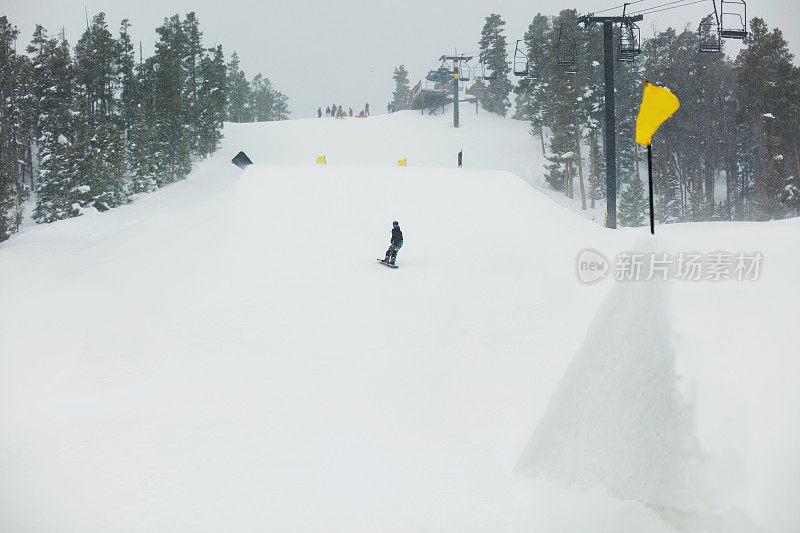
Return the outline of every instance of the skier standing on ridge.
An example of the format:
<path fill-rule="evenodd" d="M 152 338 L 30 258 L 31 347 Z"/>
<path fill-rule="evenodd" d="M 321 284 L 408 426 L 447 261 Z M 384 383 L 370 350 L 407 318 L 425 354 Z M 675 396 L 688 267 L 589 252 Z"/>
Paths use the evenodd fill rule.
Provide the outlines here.
<path fill-rule="evenodd" d="M 390 246 L 386 253 L 385 259 L 380 262 L 389 265 L 394 266 L 396 261 L 398 250 L 403 246 L 403 235 L 398 222 L 394 220 L 391 235 L 391 241 Z"/>
<path fill-rule="evenodd" d="M 318 109 L 318 118 L 321 118 L 322 115 L 322 111 L 320 106 Z"/>
<path fill-rule="evenodd" d="M 364 112 L 365 110 L 365 115 L 368 116 L 370 115 L 369 109 L 369 105 L 367 102 L 365 105 Z"/>
<path fill-rule="evenodd" d="M 331 116 L 330 115 L 330 107 L 328 107 L 330 106 L 326 107 L 326 111 L 325 112 L 327 117 Z"/>

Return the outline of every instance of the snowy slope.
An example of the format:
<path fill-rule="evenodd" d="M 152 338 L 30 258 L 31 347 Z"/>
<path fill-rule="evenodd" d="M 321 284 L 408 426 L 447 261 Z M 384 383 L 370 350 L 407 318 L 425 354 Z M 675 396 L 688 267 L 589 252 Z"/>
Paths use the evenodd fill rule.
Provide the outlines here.
<path fill-rule="evenodd" d="M 335 119 L 304 119 L 276 123 L 267 128 L 259 124 L 227 124 L 226 133 L 228 145 L 241 147 L 255 163 L 282 164 L 313 163 L 319 155 L 325 155 L 329 164 L 381 166 L 395 166 L 398 160 L 406 158 L 409 166 L 453 168 L 457 166 L 457 153 L 463 151 L 463 168 L 474 169 L 507 170 L 522 178 L 558 204 L 602 225 L 604 220 L 605 199 L 597 200 L 594 210 L 587 198 L 587 210 L 582 209 L 577 177 L 575 183 L 575 198 L 568 198 L 561 192 L 554 191 L 543 178 L 542 167 L 549 163 L 542 154 L 540 140 L 531 136 L 529 123 L 500 117 L 482 110 L 476 115 L 473 105 L 460 107 L 460 128 L 452 128 L 452 106 L 446 106 L 443 113 L 440 108 L 434 116 L 413 111 L 406 111 L 363 119 L 357 118 Z M 589 177 L 586 169 L 585 185 L 587 197 L 589 193 Z M 583 165 L 588 168 L 588 160 Z"/>
<path fill-rule="evenodd" d="M 533 183 L 538 183 L 542 160 L 540 152 L 530 149 L 534 146 L 527 122 L 511 120 L 489 113 L 474 114 L 474 108 L 461 109 L 460 128 L 452 128 L 452 107 L 431 117 L 412 110 L 366 118 L 324 119 L 307 119 L 279 122 L 266 127 L 262 124 L 226 124 L 226 145 L 241 147 L 256 164 L 285 164 L 314 163 L 318 155 L 325 155 L 329 165 L 396 166 L 398 160 L 406 158 L 409 166 L 456 168 L 458 151 L 463 151 L 463 168 L 474 169 L 508 170 Z"/>
<path fill-rule="evenodd" d="M 702 530 L 791 531 L 797 527 L 798 460 L 787 452 L 800 444 L 797 345 L 791 335 L 800 255 L 784 245 L 800 235 L 799 221 L 754 225 L 707 224 L 666 228 L 656 245 L 666 250 L 759 249 L 766 255 L 763 280 L 750 284 L 684 283 L 656 292 L 663 301 L 650 316 L 643 286 L 633 313 L 609 280 L 587 287 L 575 279 L 575 256 L 589 246 L 609 256 L 641 246 L 641 230 L 608 231 L 557 205 L 516 176 L 536 163 L 514 150 L 501 152 L 503 135 L 512 146 L 526 135 L 517 124 L 487 115 L 485 128 L 451 130 L 442 119 L 400 114 L 354 121 L 307 120 L 227 127 L 224 149 L 186 180 L 118 209 L 32 229 L 0 245 L 0 355 L 0 531 L 651 531 Z M 668 499 L 659 479 L 626 484 L 625 450 L 633 454 L 650 435 L 628 440 L 602 430 L 609 417 L 632 420 L 624 394 L 652 397 L 672 389 L 692 416 L 692 427 L 679 433 L 695 441 L 701 457 L 686 466 L 705 489 Z M 605 368 L 607 389 L 574 387 L 587 379 L 582 359 L 591 360 L 599 307 L 619 310 L 619 320 L 650 320 L 664 347 L 663 387 L 650 392 L 644 375 L 617 365 Z M 570 414 L 586 409 L 603 416 L 585 426 L 598 446 L 577 439 L 566 444 L 576 467 L 560 476 L 527 468 L 530 436 L 543 432 L 554 443 Z M 400 220 L 406 241 L 394 272 L 375 264 L 386 248 L 393 219 Z M 589 466 L 615 449 L 622 466 L 601 477 Z M 242 147 L 258 165 L 241 172 L 226 161 Z M 441 168 L 463 146 L 467 169 Z M 559 404 L 557 391 L 574 390 L 574 406 Z M 649 355 L 648 335 L 638 336 L 635 353 Z M 651 454 L 640 454 L 639 469 L 662 463 Z M 492 127 L 500 140 L 478 153 Z M 604 360 L 613 360 L 613 348 L 594 352 Z M 309 164 L 325 153 L 328 166 Z M 393 166 L 407 156 L 410 167 Z"/>

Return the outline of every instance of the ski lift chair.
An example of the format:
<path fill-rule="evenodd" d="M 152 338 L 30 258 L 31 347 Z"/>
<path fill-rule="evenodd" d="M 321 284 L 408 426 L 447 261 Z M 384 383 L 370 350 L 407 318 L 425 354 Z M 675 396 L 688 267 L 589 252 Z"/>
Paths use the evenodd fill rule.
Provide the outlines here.
<path fill-rule="evenodd" d="M 484 53 L 481 53 L 478 58 L 479 63 L 475 70 L 480 73 L 480 77 L 476 76 L 476 79 L 488 81 L 496 80 L 497 76 L 495 72 L 487 71 Z"/>
<path fill-rule="evenodd" d="M 520 47 L 521 40 L 517 40 L 513 60 L 513 75 L 521 77 L 528 76 L 529 72 L 529 62 L 528 55 Z"/>
<path fill-rule="evenodd" d="M 710 14 L 700 22 L 698 31 L 699 41 L 699 51 L 705 53 L 719 53 L 722 49 L 722 43 L 720 33 L 720 28 L 719 24 L 716 20 L 715 14 Z"/>
<path fill-rule="evenodd" d="M 637 56 L 641 54 L 641 48 L 640 29 L 635 23 L 631 22 L 621 24 L 618 48 L 618 61 L 625 62 L 632 62 Z"/>
<path fill-rule="evenodd" d="M 565 23 L 561 23 L 557 41 L 557 53 L 556 62 L 558 66 L 562 68 L 565 73 L 570 74 L 578 73 L 575 67 L 576 55 L 576 46 L 575 41 L 568 36 L 564 29 Z"/>
<path fill-rule="evenodd" d="M 748 33 L 746 25 L 747 15 L 746 8 L 746 4 L 744 0 L 720 0 L 720 38 L 743 39 L 747 37 Z"/>
<path fill-rule="evenodd" d="M 439 82 L 439 76 L 437 70 L 430 70 L 425 77 L 425 90 L 433 90 L 437 89 Z"/>

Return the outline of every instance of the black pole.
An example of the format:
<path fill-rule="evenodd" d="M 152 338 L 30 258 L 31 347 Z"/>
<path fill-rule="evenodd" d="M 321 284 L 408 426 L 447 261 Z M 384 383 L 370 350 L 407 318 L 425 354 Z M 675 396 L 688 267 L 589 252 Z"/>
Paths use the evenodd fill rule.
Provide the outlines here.
<path fill-rule="evenodd" d="M 607 19 L 603 24 L 603 31 L 605 103 L 605 140 L 606 160 L 607 216 L 606 226 L 613 229 L 617 227 L 616 190 L 616 140 L 614 86 L 614 62 L 613 39 L 613 22 Z"/>
<path fill-rule="evenodd" d="M 454 93 L 453 91 L 454 105 L 454 127 L 457 128 L 459 127 L 459 101 L 458 103 L 459 95 L 458 85 L 459 81 L 459 63 L 457 59 L 453 61 L 453 85 Z"/>
<path fill-rule="evenodd" d="M 647 144 L 648 162 L 649 190 L 650 225 L 650 231 L 654 236 L 654 198 L 653 187 L 652 164 L 652 152 L 651 145 Z"/>

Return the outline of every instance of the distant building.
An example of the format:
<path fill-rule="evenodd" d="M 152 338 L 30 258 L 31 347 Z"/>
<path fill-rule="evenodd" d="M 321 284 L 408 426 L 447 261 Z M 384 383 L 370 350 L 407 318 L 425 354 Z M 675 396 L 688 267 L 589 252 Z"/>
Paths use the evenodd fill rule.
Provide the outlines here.
<path fill-rule="evenodd" d="M 474 96 L 483 105 L 483 99 L 487 87 L 482 80 L 477 80 L 471 87 L 466 90 L 466 95 L 470 96 Z"/>

